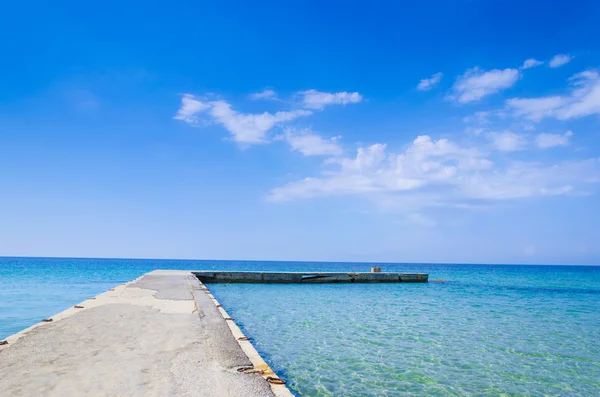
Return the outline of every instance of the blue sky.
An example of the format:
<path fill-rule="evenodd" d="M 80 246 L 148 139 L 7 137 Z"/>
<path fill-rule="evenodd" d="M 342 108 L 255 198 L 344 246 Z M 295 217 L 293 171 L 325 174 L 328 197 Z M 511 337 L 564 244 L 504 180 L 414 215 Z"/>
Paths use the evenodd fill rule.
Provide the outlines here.
<path fill-rule="evenodd" d="M 0 31 L 3 37 L 0 88 L 0 255 L 491 263 L 600 263 L 600 43 L 597 25 L 600 3 L 592 1 L 470 1 L 381 2 L 295 1 L 286 2 L 184 1 L 173 4 L 162 2 L 34 2 L 5 4 Z"/>

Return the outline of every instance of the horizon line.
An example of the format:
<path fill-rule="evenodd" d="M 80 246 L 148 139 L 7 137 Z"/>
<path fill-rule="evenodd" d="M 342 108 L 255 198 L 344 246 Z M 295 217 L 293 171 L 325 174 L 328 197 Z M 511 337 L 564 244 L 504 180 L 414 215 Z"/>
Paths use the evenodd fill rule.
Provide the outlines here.
<path fill-rule="evenodd" d="M 452 262 L 404 262 L 382 261 L 344 261 L 302 260 L 245 259 L 213 259 L 169 258 L 126 257 L 106 257 L 52 256 L 33 256 L 11 255 L 0 255 L 0 259 L 79 259 L 88 260 L 92 259 L 101 260 L 137 260 L 141 261 L 145 260 L 160 261 L 198 261 L 205 262 L 209 261 L 232 262 L 273 262 L 296 263 L 330 263 L 334 264 L 338 263 L 359 264 L 389 264 L 412 265 L 458 265 L 481 266 L 577 266 L 600 267 L 600 264 L 567 264 L 563 263 L 559 264 L 539 263 L 500 263 Z"/>

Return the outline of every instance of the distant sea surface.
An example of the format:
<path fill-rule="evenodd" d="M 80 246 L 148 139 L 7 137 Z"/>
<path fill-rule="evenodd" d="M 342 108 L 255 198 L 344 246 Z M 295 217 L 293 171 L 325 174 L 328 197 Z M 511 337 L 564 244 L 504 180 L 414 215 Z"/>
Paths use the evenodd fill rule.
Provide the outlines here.
<path fill-rule="evenodd" d="M 381 284 L 268 285 L 254 284 L 213 284 L 209 287 L 278 374 L 288 380 L 290 388 L 298 396 L 600 396 L 600 267 L 583 266 L 451 265 L 408 264 L 382 264 L 383 271 L 429 272 L 431 280 L 441 279 L 446 282 Z M 21 258 L 0 258 L 0 340 L 72 305 L 155 269 L 202 269 L 280 271 L 368 271 L 371 264 L 344 263 L 98 259 Z"/>

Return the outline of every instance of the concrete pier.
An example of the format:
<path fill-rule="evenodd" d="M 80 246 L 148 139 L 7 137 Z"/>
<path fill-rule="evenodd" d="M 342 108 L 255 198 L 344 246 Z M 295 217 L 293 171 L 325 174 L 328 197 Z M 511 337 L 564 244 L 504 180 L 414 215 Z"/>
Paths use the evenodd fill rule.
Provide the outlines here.
<path fill-rule="evenodd" d="M 235 396 L 271 396 L 288 397 L 293 396 L 268 366 L 210 293 L 192 273 L 187 271 L 154 271 L 135 280 L 80 303 L 71 308 L 10 337 L 0 347 L 0 395 L 5 396 L 202 396 L 208 397 Z"/>
<path fill-rule="evenodd" d="M 350 283 L 354 282 L 359 283 L 421 282 L 428 282 L 428 274 L 418 273 L 365 272 L 298 272 L 257 272 L 235 271 L 196 271 L 192 273 L 197 276 L 203 283 Z"/>

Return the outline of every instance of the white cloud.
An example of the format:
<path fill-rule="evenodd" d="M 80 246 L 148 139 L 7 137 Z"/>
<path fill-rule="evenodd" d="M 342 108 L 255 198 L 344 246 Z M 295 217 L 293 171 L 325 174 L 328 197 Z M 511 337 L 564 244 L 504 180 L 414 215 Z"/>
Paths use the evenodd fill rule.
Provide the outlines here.
<path fill-rule="evenodd" d="M 522 69 L 527 69 L 542 65 L 545 62 L 537 60 L 533 58 L 532 58 L 525 60 L 521 68 Z"/>
<path fill-rule="evenodd" d="M 569 95 L 559 96 L 552 96 L 533 98 L 513 98 L 506 101 L 507 107 L 512 110 L 514 115 L 518 117 L 522 117 L 534 121 L 539 121 L 544 118 L 548 117 L 552 117 L 562 120 L 566 120 L 585 116 L 593 114 L 600 114 L 600 76 L 596 70 L 589 70 L 577 74 L 569 79 L 571 86 Z"/>
<path fill-rule="evenodd" d="M 461 185 L 461 190 L 464 195 L 473 199 L 494 200 L 504 200 L 546 196 L 566 195 L 573 194 L 577 191 L 576 186 L 583 186 L 587 183 L 585 175 L 597 175 L 600 163 L 597 158 L 580 161 L 566 161 L 561 163 L 548 165 L 537 162 L 511 162 L 505 169 L 485 174 L 481 173 L 467 178 Z"/>
<path fill-rule="evenodd" d="M 331 160 L 319 176 L 305 178 L 271 190 L 267 199 L 274 202 L 329 196 L 365 196 L 389 206 L 393 205 L 407 213 L 417 213 L 423 208 L 441 206 L 468 207 L 470 203 L 578 193 L 586 183 L 599 180 L 600 160 L 568 161 L 556 164 L 544 164 L 536 162 L 520 162 L 512 161 L 495 165 L 485 153 L 475 148 L 465 148 L 445 139 L 433 140 L 428 136 L 418 136 L 408 148 L 399 154 L 387 153 L 385 144 L 376 144 L 358 149 L 356 157 Z"/>
<path fill-rule="evenodd" d="M 260 99 L 269 100 L 274 100 L 278 99 L 277 94 L 274 90 L 270 89 L 266 89 L 260 92 L 249 94 L 250 99 L 255 100 L 262 100 Z"/>
<path fill-rule="evenodd" d="M 323 178 L 307 178 L 273 190 L 270 197 L 273 201 L 280 201 L 300 197 L 310 197 L 340 194 L 354 194 L 374 192 L 393 192 L 408 191 L 424 185 L 431 181 L 441 181 L 452 177 L 456 174 L 457 170 L 486 168 L 491 164 L 487 161 L 481 161 L 477 152 L 461 148 L 445 139 L 434 141 L 428 136 L 418 136 L 406 151 L 398 155 L 386 155 L 386 144 L 374 144 L 370 146 L 358 148 L 355 158 L 342 158 L 329 161 L 330 165 L 337 165 L 338 171 L 328 171 Z"/>
<path fill-rule="evenodd" d="M 210 104 L 201 100 L 197 99 L 191 94 L 183 94 L 181 102 L 181 106 L 174 117 L 174 119 L 181 120 L 186 122 L 192 124 L 196 123 L 198 121 L 197 117 L 198 113 L 204 112 L 206 110 L 210 108 Z"/>
<path fill-rule="evenodd" d="M 480 128 L 468 127 L 464 129 L 466 133 L 471 134 L 475 136 L 479 136 L 487 130 L 484 128 Z"/>
<path fill-rule="evenodd" d="M 527 142 L 526 138 L 522 135 L 509 131 L 505 131 L 501 132 L 492 132 L 488 133 L 488 136 L 495 148 L 500 151 L 508 151 L 506 152 L 521 150 L 526 146 Z"/>
<path fill-rule="evenodd" d="M 348 104 L 363 102 L 363 97 L 357 92 L 340 92 L 334 93 L 320 92 L 313 89 L 305 91 L 299 92 L 303 106 L 309 109 L 323 109 L 326 105 L 339 104 L 345 105 Z"/>
<path fill-rule="evenodd" d="M 469 116 L 463 117 L 463 122 L 467 123 L 482 124 L 488 124 L 491 118 L 496 117 L 503 117 L 500 111 L 478 111 L 473 114 Z"/>
<path fill-rule="evenodd" d="M 439 72 L 432 75 L 431 78 L 425 79 L 420 80 L 419 85 L 418 83 L 417 89 L 421 91 L 426 91 L 430 90 L 440 82 L 443 76 L 444 75 L 440 72 Z"/>
<path fill-rule="evenodd" d="M 241 113 L 233 110 L 230 104 L 223 100 L 210 101 L 197 98 L 189 94 L 185 94 L 182 98 L 182 104 L 174 118 L 188 123 L 194 125 L 198 123 L 198 115 L 205 112 L 211 120 L 220 124 L 228 130 L 236 142 L 247 144 L 267 143 L 267 138 L 266 133 L 274 127 L 303 116 L 307 116 L 313 113 L 307 110 L 281 111 L 274 113 L 265 112 L 256 114 L 248 113 Z"/>
<path fill-rule="evenodd" d="M 506 101 L 506 105 L 510 108 L 514 109 L 514 114 L 517 116 L 521 116 L 534 121 L 539 121 L 545 117 L 552 116 L 556 110 L 565 105 L 566 99 L 559 96 L 548 96 L 550 97 L 530 98 L 513 98 Z"/>
<path fill-rule="evenodd" d="M 564 108 L 557 111 L 557 118 L 564 120 L 574 118 L 595 114 L 600 114 L 600 76 L 597 71 L 585 71 L 574 76 L 570 79 L 572 84 L 573 89 L 570 104 Z"/>
<path fill-rule="evenodd" d="M 327 155 L 336 156 L 340 155 L 344 152 L 337 142 L 340 137 L 335 137 L 328 139 L 326 139 L 316 134 L 310 129 L 304 129 L 299 131 L 289 128 L 287 128 L 284 133 L 284 139 L 288 142 L 292 149 L 301 153 L 306 156 L 320 156 Z"/>
<path fill-rule="evenodd" d="M 564 135 L 557 134 L 541 133 L 536 136 L 536 145 L 540 148 L 544 149 L 559 146 L 565 146 L 569 144 L 569 138 L 573 135 L 572 131 L 568 130 Z"/>
<path fill-rule="evenodd" d="M 463 104 L 479 100 L 484 97 L 506 89 L 512 87 L 520 77 L 520 72 L 516 69 L 508 68 L 503 70 L 497 69 L 486 71 L 476 67 L 466 71 L 463 75 L 457 78 L 452 88 L 449 98 Z"/>
<path fill-rule="evenodd" d="M 556 68 L 564 65 L 571 61 L 573 57 L 567 54 L 556 54 L 549 62 L 549 67 L 554 68 Z"/>
<path fill-rule="evenodd" d="M 365 148 L 358 148 L 356 157 L 352 159 L 345 158 L 339 159 L 335 159 L 328 163 L 338 163 L 343 169 L 361 171 L 368 170 L 379 166 L 385 157 L 385 152 L 386 144 L 375 144 Z"/>
<path fill-rule="evenodd" d="M 247 114 L 234 111 L 229 103 L 221 100 L 213 102 L 213 106 L 210 112 L 211 116 L 228 130 L 232 134 L 235 141 L 248 144 L 265 142 L 266 133 L 276 125 L 304 116 L 311 115 L 310 111 L 303 110 L 287 111 L 280 111 L 273 114 L 266 112 L 258 114 Z"/>

